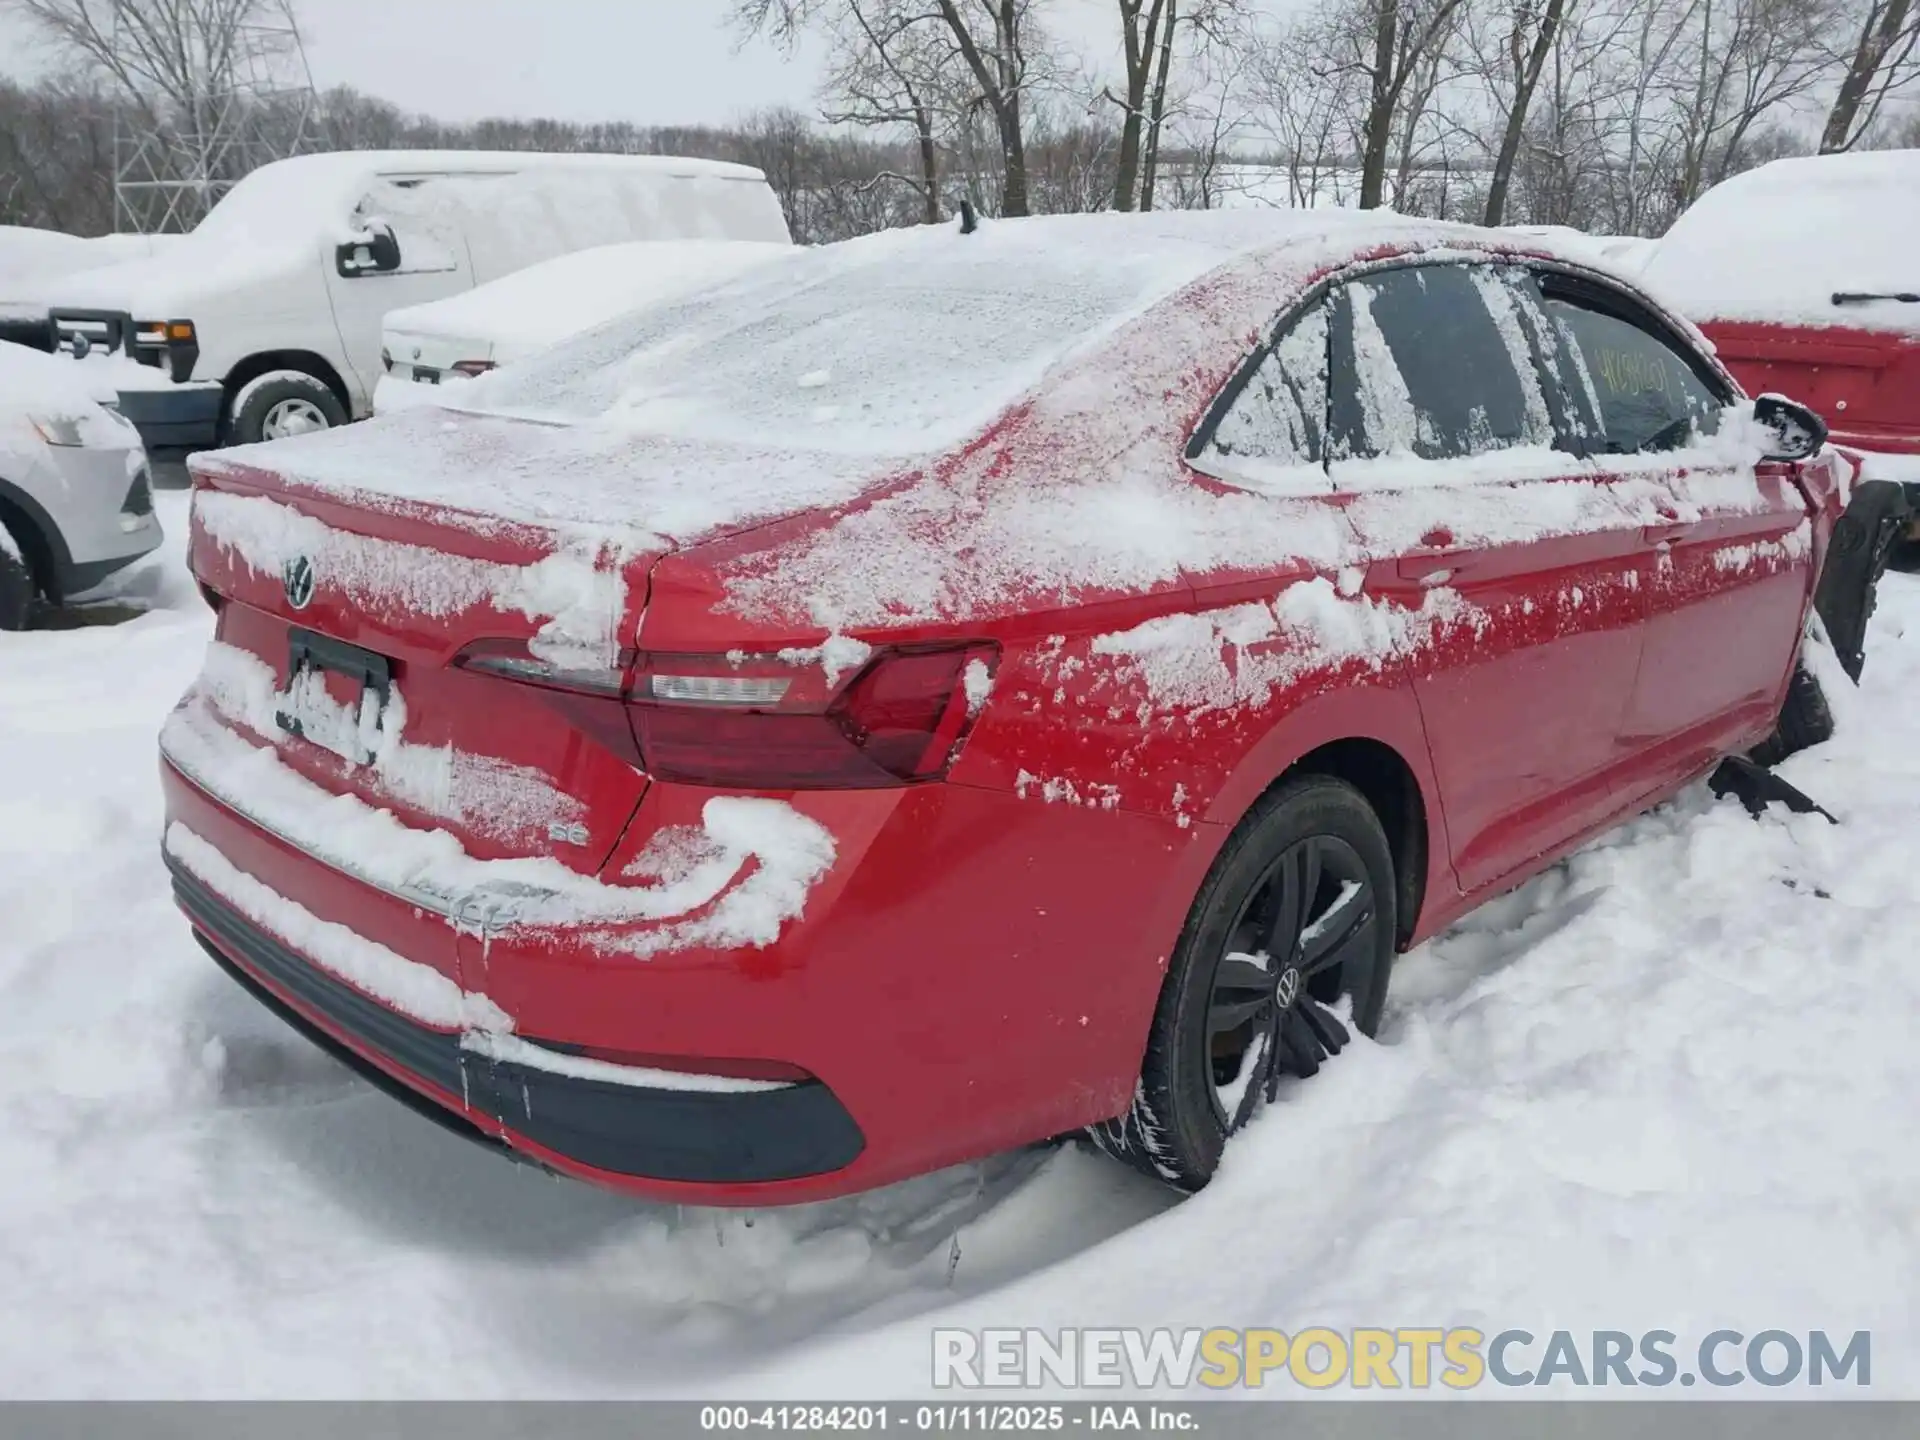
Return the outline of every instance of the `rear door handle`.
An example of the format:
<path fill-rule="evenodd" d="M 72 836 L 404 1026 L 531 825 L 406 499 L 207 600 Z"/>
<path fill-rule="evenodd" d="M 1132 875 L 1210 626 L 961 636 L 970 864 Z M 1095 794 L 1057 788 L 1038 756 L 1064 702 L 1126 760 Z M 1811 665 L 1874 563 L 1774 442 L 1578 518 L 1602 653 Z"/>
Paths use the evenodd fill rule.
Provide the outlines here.
<path fill-rule="evenodd" d="M 1398 579 L 1413 582 L 1424 587 L 1433 587 L 1445 584 L 1461 573 L 1465 556 L 1463 552 L 1447 551 L 1436 551 L 1403 556 L 1395 563 L 1395 574 Z"/>
<path fill-rule="evenodd" d="M 1454 534 L 1446 528 L 1436 528 L 1421 536 L 1418 549 L 1397 558 L 1394 573 L 1398 579 L 1430 587 L 1444 584 L 1462 571 L 1472 552 L 1456 547 Z"/>
<path fill-rule="evenodd" d="M 1644 527 L 1642 533 L 1644 542 L 1655 545 L 1667 545 L 1686 536 L 1694 528 L 1687 523 L 1671 523 Z"/>

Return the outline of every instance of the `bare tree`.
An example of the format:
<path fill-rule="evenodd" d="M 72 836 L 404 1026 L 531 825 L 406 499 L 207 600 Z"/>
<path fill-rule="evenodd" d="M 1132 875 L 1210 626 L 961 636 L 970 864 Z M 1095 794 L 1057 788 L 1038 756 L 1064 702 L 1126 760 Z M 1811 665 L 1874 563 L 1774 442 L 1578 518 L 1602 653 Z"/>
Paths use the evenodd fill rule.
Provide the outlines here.
<path fill-rule="evenodd" d="M 1002 177 L 999 213 L 1012 217 L 1030 214 L 1023 108 L 1027 95 L 1037 78 L 1033 10 L 1037 0 L 934 0 L 937 12 L 977 89 L 979 104 L 990 113 L 998 136 Z"/>
<path fill-rule="evenodd" d="M 1920 63 L 1916 63 L 1916 46 L 1920 44 L 1920 7 L 1907 0 L 1868 0 L 1860 8 L 1858 36 L 1821 135 L 1820 152 L 1831 153 L 1850 150 L 1872 126 L 1889 94 L 1920 75 Z"/>
<path fill-rule="evenodd" d="M 1161 73 L 1162 95 L 1171 56 L 1179 0 L 1117 0 L 1123 48 L 1123 94 L 1116 95 L 1109 86 L 1102 94 L 1121 110 L 1122 119 L 1119 139 L 1113 208 L 1122 212 L 1134 209 L 1139 196 L 1143 135 L 1147 119 L 1148 94 L 1157 61 Z"/>
<path fill-rule="evenodd" d="M 1241 62 L 1254 45 L 1252 0 L 1183 0 L 1178 9 L 1168 0 L 1168 19 L 1162 30 L 1154 80 L 1148 95 L 1140 170 L 1140 210 L 1154 209 L 1162 143 L 1176 112 L 1193 101 L 1193 93 L 1177 101 L 1169 85 L 1179 33 L 1185 33 L 1189 68 L 1201 72 L 1198 94 L 1220 84 L 1233 85 Z M 1226 104 L 1223 91 L 1215 119 Z"/>
<path fill-rule="evenodd" d="M 1214 209 L 1224 195 L 1223 176 L 1229 156 L 1228 148 L 1244 127 L 1243 92 L 1253 55 L 1244 45 L 1217 50 L 1199 89 L 1205 102 L 1186 111 L 1175 128 L 1169 161 L 1156 164 L 1156 175 L 1164 180 L 1173 209 Z"/>
<path fill-rule="evenodd" d="M 1482 221 L 1489 226 L 1499 226 L 1505 218 L 1512 178 L 1534 96 L 1568 11 L 1568 0 L 1508 0 L 1492 7 L 1494 14 L 1491 26 L 1478 25 L 1479 15 L 1470 16 L 1468 25 L 1475 51 L 1484 57 L 1482 66 L 1499 138 L 1488 179 Z"/>
<path fill-rule="evenodd" d="M 250 168 L 307 148 L 310 83 L 305 77 L 290 0 L 0 0 L 24 19 L 38 38 L 116 96 L 116 220 L 141 230 L 191 226 Z"/>
<path fill-rule="evenodd" d="M 112 165 L 113 99 L 90 86 L 57 78 L 32 87 L 0 81 L 0 223 L 27 225 L 85 235 L 101 234 L 113 229 Z"/>
<path fill-rule="evenodd" d="M 1679 127 L 1682 159 L 1674 200 L 1682 210 L 1707 188 L 1740 167 L 1743 143 L 1760 118 L 1817 87 L 1829 73 L 1828 58 L 1819 36 L 1832 17 L 1832 0 L 1697 0 L 1688 49 L 1693 58 L 1686 90 L 1679 96 Z"/>
<path fill-rule="evenodd" d="M 1336 86 L 1349 112 L 1359 156 L 1359 208 L 1377 208 L 1386 201 L 1388 168 L 1396 153 L 1409 164 L 1425 110 L 1438 84 L 1466 0 L 1345 0 L 1342 4 L 1303 21 L 1293 32 L 1291 48 L 1317 82 L 1325 85 L 1336 76 L 1353 76 L 1360 84 Z"/>
<path fill-rule="evenodd" d="M 1530 222 L 1615 231 L 1628 228 L 1621 219 L 1619 201 L 1629 188 L 1622 181 L 1632 166 L 1621 139 L 1632 132 L 1621 121 L 1623 109 L 1629 114 L 1639 72 L 1621 64 L 1618 57 L 1632 52 L 1639 19 L 1632 5 L 1584 0 L 1570 7 L 1556 31 L 1547 65 L 1539 78 L 1510 176 L 1508 204 Z"/>
<path fill-rule="evenodd" d="M 1347 198 L 1340 190 L 1342 171 L 1353 163 L 1353 117 L 1359 104 L 1361 73 L 1357 66 L 1341 63 L 1336 30 L 1318 18 L 1268 32 L 1255 51 L 1250 66 L 1250 86 L 1259 125 L 1278 147 L 1287 172 L 1287 206 L 1304 209 L 1328 201 L 1344 203 Z"/>
<path fill-rule="evenodd" d="M 742 34 L 764 34 L 784 48 L 791 48 L 803 28 L 818 28 L 829 42 L 829 63 L 823 86 L 822 118 L 828 123 L 875 127 L 906 125 L 914 136 L 918 173 L 914 178 L 889 170 L 875 176 L 875 183 L 903 183 L 920 195 L 924 220 L 934 224 L 941 218 L 939 145 L 936 128 L 939 57 L 931 44 L 940 18 L 921 0 L 734 0 L 733 22 Z"/>
<path fill-rule="evenodd" d="M 44 38 L 63 51 L 102 70 L 129 99 L 150 109 L 157 120 L 167 107 L 190 113 L 210 96 L 231 88 L 244 50 L 243 33 L 270 13 L 287 14 L 287 0 L 6 0 L 10 7 L 28 19 Z"/>

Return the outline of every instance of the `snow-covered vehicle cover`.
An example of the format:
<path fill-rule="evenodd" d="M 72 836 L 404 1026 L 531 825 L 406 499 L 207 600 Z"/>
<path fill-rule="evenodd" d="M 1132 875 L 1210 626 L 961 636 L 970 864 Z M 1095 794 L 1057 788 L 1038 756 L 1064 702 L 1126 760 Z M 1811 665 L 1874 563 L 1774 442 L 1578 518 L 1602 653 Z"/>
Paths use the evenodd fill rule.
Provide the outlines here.
<path fill-rule="evenodd" d="M 1641 269 L 1644 283 L 1696 321 L 1752 321 L 1811 328 L 1843 327 L 1902 335 L 1920 335 L 1920 304 L 1866 299 L 1836 302 L 1835 297 L 1910 294 L 1920 290 L 1920 149 L 1784 158 L 1735 176 L 1712 188 L 1676 221 Z"/>

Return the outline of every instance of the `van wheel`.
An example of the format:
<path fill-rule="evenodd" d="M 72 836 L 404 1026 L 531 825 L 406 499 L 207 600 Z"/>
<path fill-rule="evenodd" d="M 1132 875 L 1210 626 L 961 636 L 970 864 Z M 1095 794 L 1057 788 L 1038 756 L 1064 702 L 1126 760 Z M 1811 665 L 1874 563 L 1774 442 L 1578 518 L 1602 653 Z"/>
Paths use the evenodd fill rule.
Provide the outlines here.
<path fill-rule="evenodd" d="M 251 382 L 238 393 L 228 429 L 228 443 L 238 445 L 287 438 L 346 425 L 348 417 L 338 398 L 324 382 L 301 372 L 281 371 Z"/>
<path fill-rule="evenodd" d="M 27 563 L 4 526 L 0 526 L 0 632 L 23 631 L 27 626 L 36 592 L 36 586 Z"/>
<path fill-rule="evenodd" d="M 1213 1176 L 1228 1137 L 1276 1094 L 1282 1077 L 1309 1078 L 1351 1038 L 1329 1007 L 1343 995 L 1351 996 L 1353 1024 L 1368 1036 L 1376 1031 L 1384 1004 L 1396 942 L 1395 875 L 1388 841 L 1376 816 L 1356 788 L 1331 776 L 1305 775 L 1277 787 L 1239 824 L 1203 884 L 1163 982 L 1133 1103 L 1125 1115 L 1094 1128 L 1093 1139 L 1102 1149 L 1183 1190 L 1199 1190 Z"/>
<path fill-rule="evenodd" d="M 1834 719 L 1820 683 L 1801 659 L 1796 659 L 1794 672 L 1773 735 L 1749 753 L 1748 759 L 1763 767 L 1772 767 L 1794 754 L 1822 743 L 1831 738 L 1834 732 Z"/>

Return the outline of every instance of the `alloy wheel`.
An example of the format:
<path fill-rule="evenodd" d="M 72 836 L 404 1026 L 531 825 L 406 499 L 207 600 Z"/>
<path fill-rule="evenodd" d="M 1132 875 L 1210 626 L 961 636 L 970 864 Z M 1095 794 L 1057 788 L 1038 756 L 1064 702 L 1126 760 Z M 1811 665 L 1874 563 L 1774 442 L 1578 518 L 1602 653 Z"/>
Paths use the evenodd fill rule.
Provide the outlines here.
<path fill-rule="evenodd" d="M 1279 854 L 1252 888 L 1231 929 L 1213 976 L 1206 1018 L 1207 1050 L 1216 1116 L 1229 1133 L 1244 1124 L 1262 1099 L 1274 1100 L 1281 1076 L 1309 1077 L 1317 1072 L 1322 1059 L 1341 1050 L 1351 1036 L 1328 1008 L 1349 985 L 1347 967 L 1372 965 L 1380 910 L 1361 855 L 1342 838 L 1317 834 L 1298 841 Z"/>
<path fill-rule="evenodd" d="M 310 400 L 296 397 L 279 401 L 270 408 L 263 420 L 261 432 L 264 439 L 272 440 L 329 429 L 329 421 L 320 407 Z"/>

